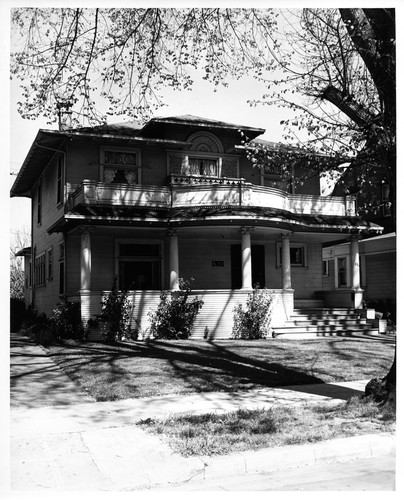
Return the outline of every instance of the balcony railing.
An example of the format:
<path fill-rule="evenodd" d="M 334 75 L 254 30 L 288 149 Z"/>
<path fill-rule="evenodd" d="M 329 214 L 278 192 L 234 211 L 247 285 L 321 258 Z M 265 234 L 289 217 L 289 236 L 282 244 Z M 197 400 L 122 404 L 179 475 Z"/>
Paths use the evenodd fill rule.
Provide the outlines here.
<path fill-rule="evenodd" d="M 355 215 L 356 211 L 355 200 L 354 196 L 339 197 L 335 196 L 293 195 L 278 189 L 254 185 L 241 179 L 223 178 L 219 179 L 194 177 L 190 179 L 185 176 L 174 176 L 170 186 L 111 184 L 86 180 L 69 196 L 68 210 L 72 210 L 76 206 L 80 204 L 89 205 L 101 205 L 140 206 L 160 208 L 169 207 L 179 208 L 193 206 L 230 206 L 272 208 L 284 210 L 297 214 L 316 215 L 347 216 Z"/>

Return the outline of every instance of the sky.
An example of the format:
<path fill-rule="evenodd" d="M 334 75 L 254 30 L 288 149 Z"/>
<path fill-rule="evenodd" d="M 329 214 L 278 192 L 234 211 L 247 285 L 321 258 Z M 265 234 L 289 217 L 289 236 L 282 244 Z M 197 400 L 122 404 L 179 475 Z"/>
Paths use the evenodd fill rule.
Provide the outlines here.
<path fill-rule="evenodd" d="M 267 130 L 262 138 L 273 141 L 282 141 L 282 128 L 280 121 L 288 118 L 286 109 L 259 105 L 253 108 L 247 103 L 247 99 L 260 99 L 265 92 L 265 86 L 250 78 L 245 78 L 230 84 L 228 88 L 219 88 L 215 93 L 213 85 L 203 80 L 196 83 L 192 91 L 179 91 L 167 90 L 164 97 L 166 106 L 156 112 L 156 116 L 162 116 L 190 114 L 212 119 L 216 119 L 243 125 L 263 128 Z M 10 154 L 9 160 L 10 170 L 13 174 L 18 172 L 37 133 L 40 128 L 56 128 L 48 126 L 45 119 L 30 120 L 22 119 L 16 111 L 16 103 L 18 99 L 18 81 L 12 80 L 10 85 L 8 78 L 8 67 L 2 67 L 2 87 L 8 86 L 9 97 L 8 104 L 8 110 L 10 118 L 9 125 L 2 138 L 5 142 Z M 30 200 L 23 198 L 12 198 L 9 203 L 9 222 L 12 242 L 16 233 L 29 229 L 30 221 Z M 8 24 L 4 23 L 4 19 L 8 19 L 8 12 L 4 11 L 10 6 L 18 6 L 21 2 L 11 0 L 7 1 L 0 6 L 3 22 L 2 47 L 7 47 L 9 32 Z M 9 179 L 3 179 L 2 188 L 7 187 L 4 196 L 8 198 L 9 189 L 15 179 L 16 175 L 8 175 Z M 55 6 L 55 2 L 51 2 L 44 0 L 38 0 L 34 6 Z M 184 2 L 171 2 L 169 6 L 181 6 Z M 264 6 L 278 6 L 275 2 L 267 1 Z M 120 116 L 115 119 L 111 118 L 110 123 L 123 121 Z M 304 6 L 303 2 L 293 2 L 292 6 Z M 91 6 L 92 1 L 83 1 L 79 3 Z M 107 2 L 100 0 L 95 4 L 101 6 Z M 7 172 L 3 169 L 1 173 L 7 178 Z M 230 6 L 238 6 L 238 2 L 232 2 Z M 289 6 L 284 2 L 281 7 Z M 204 2 L 204 6 L 208 6 L 209 2 Z M 185 2 L 186 6 L 194 2 Z M 8 82 L 4 86 L 5 76 Z M 219 2 L 227 5 L 229 2 Z M 255 1 L 251 6 L 257 6 Z M 345 2 L 341 1 L 339 7 Z"/>

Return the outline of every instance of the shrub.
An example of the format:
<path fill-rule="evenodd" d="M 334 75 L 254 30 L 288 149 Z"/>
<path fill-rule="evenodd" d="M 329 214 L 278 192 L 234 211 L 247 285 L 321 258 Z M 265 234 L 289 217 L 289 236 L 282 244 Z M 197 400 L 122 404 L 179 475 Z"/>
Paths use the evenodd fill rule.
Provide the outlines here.
<path fill-rule="evenodd" d="M 50 319 L 50 323 L 54 336 L 58 339 L 67 340 L 65 339 L 85 340 L 85 332 L 81 320 L 81 316 L 80 303 L 66 300 L 64 302 L 58 303 L 56 308 L 52 312 L 52 316 Z"/>
<path fill-rule="evenodd" d="M 196 317 L 204 302 L 196 297 L 191 301 L 188 300 L 191 292 L 190 281 L 179 279 L 179 291 L 169 294 L 163 290 L 160 296 L 160 302 L 156 311 L 150 311 L 149 316 L 151 320 L 150 332 L 153 337 L 159 339 L 185 339 L 189 338 Z"/>
<path fill-rule="evenodd" d="M 24 317 L 26 312 L 25 307 L 25 303 L 23 299 L 12 297 L 10 297 L 10 328 L 12 332 L 17 332 L 21 328 Z"/>
<path fill-rule="evenodd" d="M 53 333 L 50 321 L 45 313 L 38 314 L 37 310 L 33 307 L 29 306 L 26 311 L 21 327 L 21 332 L 26 335 L 32 340 L 36 343 L 46 346 L 51 345 L 53 338 Z"/>
<path fill-rule="evenodd" d="M 255 288 L 252 293 L 248 297 L 245 311 L 240 303 L 234 309 L 234 321 L 233 325 L 232 338 L 237 339 L 261 339 L 266 338 L 271 335 L 271 320 L 273 305 L 275 294 L 273 290 Z"/>
<path fill-rule="evenodd" d="M 101 327 L 103 340 L 104 342 L 112 344 L 119 340 L 121 340 L 129 334 L 130 324 L 130 314 L 131 306 L 127 296 L 128 291 L 122 291 L 118 290 L 117 278 L 115 278 L 112 289 L 107 295 L 102 298 L 102 310 L 100 314 L 96 316 L 96 319 L 102 323 Z"/>

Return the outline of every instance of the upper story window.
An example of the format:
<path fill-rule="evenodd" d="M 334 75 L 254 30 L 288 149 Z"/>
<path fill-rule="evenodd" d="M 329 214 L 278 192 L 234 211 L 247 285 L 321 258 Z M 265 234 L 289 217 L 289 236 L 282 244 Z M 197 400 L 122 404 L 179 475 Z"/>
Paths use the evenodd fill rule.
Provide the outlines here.
<path fill-rule="evenodd" d="M 287 192 L 292 193 L 293 189 L 293 185 L 290 180 L 286 179 L 281 166 L 273 164 L 266 164 L 261 170 L 261 185 L 267 187 L 271 187 L 275 188 L 280 189 Z"/>
<path fill-rule="evenodd" d="M 220 176 L 221 172 L 220 168 L 221 164 L 218 159 L 214 159 L 195 157 L 189 157 L 188 161 L 189 163 L 189 175 L 215 176 Z"/>
<path fill-rule="evenodd" d="M 57 203 L 58 205 L 64 202 L 64 155 L 60 155 L 57 160 Z"/>
<path fill-rule="evenodd" d="M 208 132 L 198 132 L 191 135 L 187 140 L 191 145 L 190 149 L 186 151 L 170 152 L 168 156 L 168 173 L 174 175 L 182 177 L 190 176 L 195 177 L 228 177 L 235 178 L 239 176 L 238 161 L 238 155 L 225 154 L 223 146 L 220 140 L 214 135 Z M 202 178 L 197 182 L 203 182 Z"/>
<path fill-rule="evenodd" d="M 101 180 L 107 183 L 138 184 L 140 184 L 140 151 L 132 148 L 123 148 L 101 147 Z"/>
<path fill-rule="evenodd" d="M 34 268 L 34 278 L 35 286 L 41 286 L 45 285 L 45 252 L 35 257 Z"/>

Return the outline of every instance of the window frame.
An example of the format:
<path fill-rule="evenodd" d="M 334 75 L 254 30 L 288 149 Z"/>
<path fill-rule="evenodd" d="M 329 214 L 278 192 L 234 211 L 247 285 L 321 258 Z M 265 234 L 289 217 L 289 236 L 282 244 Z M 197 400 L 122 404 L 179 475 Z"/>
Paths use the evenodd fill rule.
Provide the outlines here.
<path fill-rule="evenodd" d="M 47 260 L 46 264 L 47 270 L 47 279 L 48 281 L 52 281 L 53 279 L 53 247 L 49 247 L 47 251 Z"/>
<path fill-rule="evenodd" d="M 34 281 L 35 287 L 41 287 L 46 286 L 46 253 L 45 251 L 35 256 L 34 267 Z"/>
<path fill-rule="evenodd" d="M 303 249 L 302 254 L 303 254 L 302 263 L 293 262 L 292 258 L 292 254 L 290 254 L 290 263 L 291 267 L 305 269 L 309 268 L 308 267 L 307 243 L 290 242 L 290 252 L 292 249 L 301 248 Z M 282 265 L 282 242 L 277 242 L 276 261 L 276 267 L 281 269 Z"/>
<path fill-rule="evenodd" d="M 322 262 L 322 276 L 325 277 L 329 277 L 330 273 L 329 268 L 329 260 L 327 259 L 323 259 Z"/>
<path fill-rule="evenodd" d="M 222 158 L 211 153 L 204 154 L 201 152 L 196 152 L 194 153 L 188 153 L 187 158 L 188 156 L 188 168 L 189 174 L 186 175 L 200 177 L 207 177 L 218 178 L 222 177 Z M 204 173 L 195 173 L 191 172 L 191 167 L 190 162 L 191 160 L 216 162 L 215 168 L 216 170 L 216 174 Z"/>
<path fill-rule="evenodd" d="M 159 269 L 158 286 L 155 290 L 161 290 L 163 281 L 164 271 L 164 241 L 159 239 L 115 239 L 115 275 L 118 276 L 118 286 L 121 290 L 122 285 L 121 281 L 120 270 L 122 262 L 157 262 L 160 264 Z M 128 256 L 130 255 L 122 256 L 120 254 L 120 246 L 125 244 L 140 245 L 157 245 L 159 250 L 158 255 L 150 256 L 146 255 L 140 256 Z"/>
<path fill-rule="evenodd" d="M 59 243 L 59 296 L 63 296 L 65 293 L 65 242 L 63 241 Z"/>
<path fill-rule="evenodd" d="M 119 170 L 131 172 L 132 171 L 136 172 L 136 182 L 133 183 L 133 185 L 141 185 L 142 183 L 141 153 L 141 148 L 120 147 L 114 146 L 109 147 L 109 146 L 104 145 L 100 147 L 100 164 L 99 177 L 102 182 L 109 182 L 105 180 L 105 169 L 116 167 L 115 170 Z M 136 163 L 133 165 L 126 165 L 106 163 L 105 160 L 105 152 L 127 153 L 136 154 Z M 126 183 L 130 186 L 132 184 Z M 117 184 L 112 182 L 110 183 Z"/>
<path fill-rule="evenodd" d="M 65 156 L 64 154 L 60 154 L 57 159 L 57 184 L 56 188 L 57 192 L 57 200 L 56 198 L 57 207 L 59 207 L 63 205 L 65 200 L 64 193 L 64 186 L 65 164 Z"/>
<path fill-rule="evenodd" d="M 347 288 L 349 285 L 349 278 L 348 261 L 348 257 L 343 255 L 342 255 L 335 258 L 336 263 L 335 268 L 336 284 L 337 288 Z M 340 276 L 341 276 L 339 264 L 339 262 L 343 260 L 345 260 L 345 271 L 344 278 L 345 283 L 341 284 Z"/>

